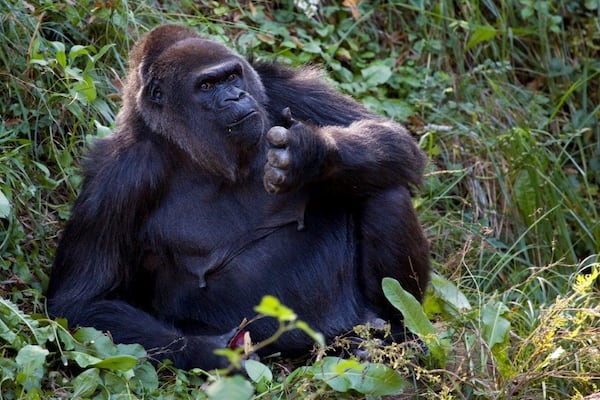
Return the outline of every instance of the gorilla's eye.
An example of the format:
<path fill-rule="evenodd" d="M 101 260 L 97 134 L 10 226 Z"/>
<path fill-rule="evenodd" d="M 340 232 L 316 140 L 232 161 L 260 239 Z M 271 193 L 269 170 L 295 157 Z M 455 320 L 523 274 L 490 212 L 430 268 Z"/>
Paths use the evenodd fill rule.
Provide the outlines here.
<path fill-rule="evenodd" d="M 227 81 L 229 82 L 233 82 L 234 81 L 238 78 L 238 74 L 236 73 L 232 73 L 227 77 Z"/>
<path fill-rule="evenodd" d="M 210 82 L 203 82 L 199 85 L 199 89 L 203 91 L 207 91 L 212 89 L 214 85 Z"/>
<path fill-rule="evenodd" d="M 153 87 L 150 94 L 153 99 L 157 100 L 161 100 L 162 94 L 161 90 L 160 88 L 155 86 L 156 87 Z"/>
<path fill-rule="evenodd" d="M 153 102 L 160 103 L 162 100 L 162 91 L 158 82 L 155 81 L 151 82 L 148 92 L 150 97 L 150 98 Z"/>

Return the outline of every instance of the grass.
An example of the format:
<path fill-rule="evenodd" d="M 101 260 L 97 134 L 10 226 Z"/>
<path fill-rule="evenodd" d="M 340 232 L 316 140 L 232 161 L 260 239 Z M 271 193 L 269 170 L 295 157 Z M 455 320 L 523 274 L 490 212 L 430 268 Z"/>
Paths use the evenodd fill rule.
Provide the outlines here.
<path fill-rule="evenodd" d="M 600 390 L 600 299 L 597 273 L 600 254 L 600 7 L 597 1 L 553 0 L 444 1 L 427 3 L 415 0 L 318 5 L 312 18 L 291 2 L 184 1 L 153 4 L 126 2 L 27 2 L 0 0 L 0 296 L 0 386 L 3 398 L 69 397 L 100 398 L 121 394 L 134 397 L 218 397 L 218 390 L 236 388 L 264 398 L 308 398 L 365 397 L 360 387 L 337 392 L 315 369 L 319 362 L 291 372 L 268 363 L 274 377 L 269 380 L 180 371 L 164 365 L 157 370 L 144 361 L 140 349 L 113 345 L 90 332 L 72 334 L 45 316 L 43 293 L 56 242 L 80 183 L 79 160 L 89 140 L 107 134 L 114 123 L 128 50 L 138 36 L 157 24 L 179 21 L 258 58 L 277 58 L 292 65 L 311 63 L 323 66 L 334 84 L 375 110 L 407 124 L 431 159 L 424 184 L 414 201 L 432 244 L 432 256 L 438 276 L 423 308 L 448 346 L 442 359 L 415 361 L 406 347 L 383 349 L 381 360 L 396 369 L 406 381 L 403 392 L 425 398 L 580 398 Z"/>

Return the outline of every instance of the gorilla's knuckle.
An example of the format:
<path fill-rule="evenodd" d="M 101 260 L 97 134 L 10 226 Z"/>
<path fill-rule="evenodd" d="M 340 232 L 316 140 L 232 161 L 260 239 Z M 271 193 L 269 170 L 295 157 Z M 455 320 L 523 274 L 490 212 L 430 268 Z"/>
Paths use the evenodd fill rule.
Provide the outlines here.
<path fill-rule="evenodd" d="M 290 165 L 290 152 L 286 149 L 273 149 L 268 152 L 267 156 L 268 162 L 271 166 L 284 169 L 288 168 Z"/>
<path fill-rule="evenodd" d="M 276 126 L 272 128 L 267 132 L 267 138 L 271 145 L 278 147 L 282 147 L 287 145 L 289 141 L 289 133 L 287 129 L 280 126 Z"/>

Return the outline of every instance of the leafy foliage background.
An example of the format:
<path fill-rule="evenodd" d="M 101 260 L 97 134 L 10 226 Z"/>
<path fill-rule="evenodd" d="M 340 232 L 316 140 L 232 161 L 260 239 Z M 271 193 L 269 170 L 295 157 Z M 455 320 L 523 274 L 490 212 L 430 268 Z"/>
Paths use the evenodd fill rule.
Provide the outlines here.
<path fill-rule="evenodd" d="M 120 90 L 130 47 L 140 35 L 159 23 L 179 22 L 256 58 L 275 58 L 290 65 L 319 64 L 335 85 L 376 111 L 407 124 L 431 160 L 424 185 L 418 190 L 415 204 L 431 241 L 436 274 L 424 307 L 415 306 L 388 282 L 385 286 L 395 304 L 412 317 L 412 329 L 435 351 L 421 357 L 404 346 L 371 349 L 378 363 L 394 370 L 403 385 L 391 386 L 399 396 L 431 398 L 580 398 L 600 390 L 600 313 L 597 275 L 600 249 L 600 7 L 597 0 L 489 0 L 423 2 L 419 0 L 321 2 L 206 0 L 135 2 L 119 1 L 0 1 L 0 398 L 213 397 L 235 393 L 240 397 L 309 398 L 379 397 L 382 393 L 370 393 L 364 379 L 372 367 L 354 360 L 315 359 L 293 372 L 275 361 L 246 368 L 247 375 L 177 370 L 166 364 L 154 369 L 139 346 L 114 345 L 107 337 L 91 329 L 68 331 L 65 321 L 50 321 L 45 314 L 44 292 L 56 242 L 80 183 L 79 162 L 89 141 L 110 133 L 120 101 Z"/>

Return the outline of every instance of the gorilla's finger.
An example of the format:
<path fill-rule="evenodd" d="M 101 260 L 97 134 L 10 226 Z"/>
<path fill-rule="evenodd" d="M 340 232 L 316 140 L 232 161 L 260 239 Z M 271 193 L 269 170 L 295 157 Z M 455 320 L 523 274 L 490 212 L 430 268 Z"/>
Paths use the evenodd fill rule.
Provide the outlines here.
<path fill-rule="evenodd" d="M 290 152 L 285 149 L 270 149 L 267 154 L 267 160 L 270 165 L 274 167 L 286 169 L 290 166 Z"/>
<path fill-rule="evenodd" d="M 280 187 L 285 181 L 286 177 L 285 173 L 281 170 L 276 168 L 270 167 L 268 164 L 265 168 L 265 172 L 263 180 L 263 183 L 266 191 L 270 193 L 276 193 L 280 191 Z"/>
<path fill-rule="evenodd" d="M 283 118 L 285 124 L 284 126 L 288 128 L 292 126 L 296 121 L 292 116 L 292 115 L 291 111 L 289 107 L 285 107 L 282 111 L 281 114 Z"/>
<path fill-rule="evenodd" d="M 279 147 L 284 147 L 288 145 L 289 139 L 289 131 L 285 128 L 280 126 L 276 126 L 272 128 L 267 132 L 267 139 L 272 146 Z"/>

